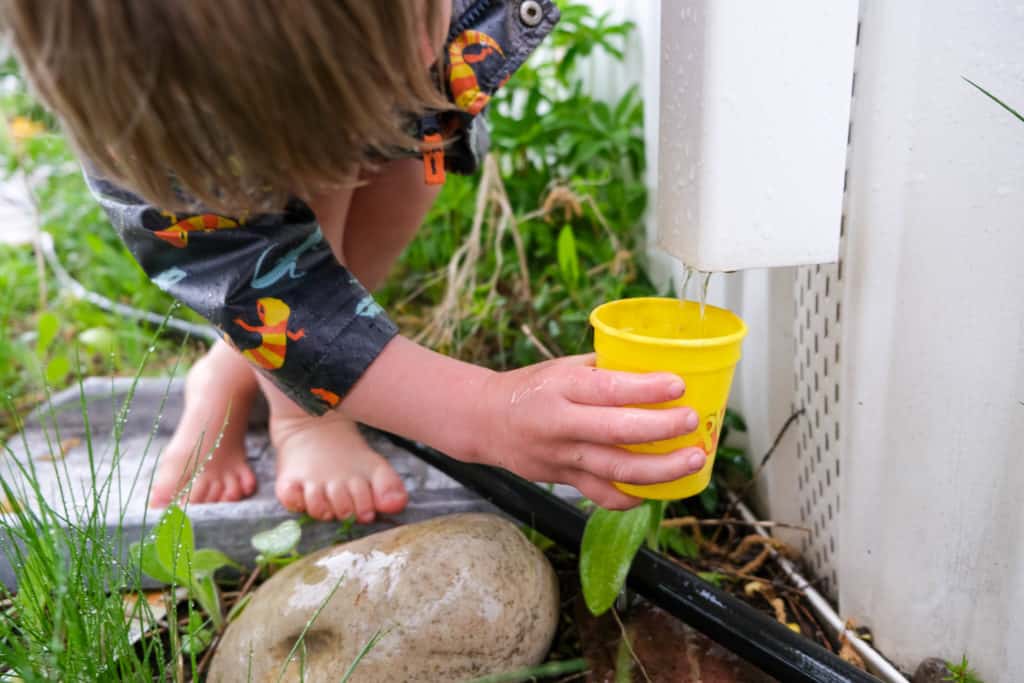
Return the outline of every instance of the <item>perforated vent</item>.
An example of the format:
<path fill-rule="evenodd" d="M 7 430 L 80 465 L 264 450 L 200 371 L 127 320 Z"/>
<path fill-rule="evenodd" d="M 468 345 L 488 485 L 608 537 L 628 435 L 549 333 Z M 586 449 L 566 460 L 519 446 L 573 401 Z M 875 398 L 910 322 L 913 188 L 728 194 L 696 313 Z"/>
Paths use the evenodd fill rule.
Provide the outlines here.
<path fill-rule="evenodd" d="M 840 433 L 839 412 L 840 390 L 838 372 L 840 359 L 841 283 L 841 264 L 798 268 L 795 285 L 796 307 L 796 364 L 794 409 L 804 408 L 804 414 L 800 421 L 797 448 L 797 473 L 801 523 L 812 531 L 802 539 L 802 554 L 820 581 L 820 589 L 834 598 L 837 580 L 834 561 L 838 540 L 836 533 L 840 508 L 839 481 L 841 470 L 839 445 Z"/>
<path fill-rule="evenodd" d="M 811 531 L 801 540 L 801 551 L 819 583 L 819 589 L 833 599 L 837 599 L 838 583 L 836 564 L 840 507 L 839 480 L 841 473 L 840 376 L 843 267 L 846 245 L 846 194 L 849 169 L 849 152 L 854 133 L 851 119 L 847 141 L 848 162 L 843 181 L 844 203 L 840 227 L 839 261 L 834 264 L 801 267 L 797 269 L 794 289 L 796 314 L 794 322 L 795 352 L 795 390 L 793 409 L 803 408 L 797 443 L 797 478 L 801 523 Z M 858 22 L 855 47 L 859 51 L 862 25 Z M 851 100 L 856 94 L 856 69 L 851 84 Z"/>

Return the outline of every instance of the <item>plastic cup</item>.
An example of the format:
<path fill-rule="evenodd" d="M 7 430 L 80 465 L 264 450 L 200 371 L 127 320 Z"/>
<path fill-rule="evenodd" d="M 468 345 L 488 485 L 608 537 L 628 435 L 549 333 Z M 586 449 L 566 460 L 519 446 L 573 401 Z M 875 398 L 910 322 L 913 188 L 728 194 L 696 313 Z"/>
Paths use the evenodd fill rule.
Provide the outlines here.
<path fill-rule="evenodd" d="M 704 490 L 709 484 L 734 370 L 741 356 L 741 345 L 748 329 L 743 321 L 731 311 L 708 305 L 701 321 L 699 303 L 668 298 L 632 298 L 605 303 L 591 312 L 590 321 L 595 330 L 596 365 L 600 368 L 641 373 L 660 371 L 672 372 L 682 377 L 687 386 L 683 397 L 674 401 L 640 406 L 646 408 L 658 409 L 683 405 L 694 409 L 701 420 L 695 432 L 666 440 L 637 444 L 624 444 L 623 447 L 634 453 L 664 454 L 688 447 L 701 446 L 707 454 L 707 461 L 699 472 L 673 481 L 650 485 L 636 485 L 614 482 L 617 488 L 630 495 L 646 499 L 672 500 L 694 496 Z"/>

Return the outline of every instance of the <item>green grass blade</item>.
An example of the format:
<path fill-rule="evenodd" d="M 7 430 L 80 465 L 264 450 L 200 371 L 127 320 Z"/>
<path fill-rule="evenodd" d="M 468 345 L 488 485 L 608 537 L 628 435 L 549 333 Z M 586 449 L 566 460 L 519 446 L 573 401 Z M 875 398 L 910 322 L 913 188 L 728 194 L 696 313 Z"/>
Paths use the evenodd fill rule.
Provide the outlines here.
<path fill-rule="evenodd" d="M 970 79 L 962 77 L 965 81 L 977 89 L 1019 120 L 1024 122 L 1024 116 L 984 88 Z"/>
<path fill-rule="evenodd" d="M 359 664 L 362 660 L 390 630 L 379 628 L 363 646 L 347 669 L 339 683 L 347 683 L 356 670 Z"/>
<path fill-rule="evenodd" d="M 319 617 L 322 611 L 340 587 L 347 575 L 342 574 L 329 593 L 317 608 L 305 625 L 302 631 L 285 659 L 275 683 L 281 682 L 292 660 L 302 644 L 307 633 Z"/>
<path fill-rule="evenodd" d="M 548 677 L 571 674 L 581 672 L 587 669 L 587 661 L 582 658 L 569 660 L 549 662 L 538 666 L 526 668 L 510 672 L 489 675 L 473 679 L 466 683 L 517 683 L 541 677 Z"/>

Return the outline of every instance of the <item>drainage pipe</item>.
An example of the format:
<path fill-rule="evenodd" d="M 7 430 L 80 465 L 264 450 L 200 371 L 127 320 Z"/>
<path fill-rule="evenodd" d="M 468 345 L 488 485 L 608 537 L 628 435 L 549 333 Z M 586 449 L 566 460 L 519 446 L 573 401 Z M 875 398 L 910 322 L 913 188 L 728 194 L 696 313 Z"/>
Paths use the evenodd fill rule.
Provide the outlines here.
<path fill-rule="evenodd" d="M 670 613 L 765 672 L 787 683 L 870 683 L 879 680 L 729 594 L 716 588 L 657 553 L 643 547 L 637 554 L 627 579 L 629 586 L 652 603 Z M 431 448 L 388 433 L 390 440 L 482 496 L 505 512 L 550 538 L 569 551 L 578 553 L 587 516 L 580 510 L 540 487 L 505 470 L 456 461 Z"/>

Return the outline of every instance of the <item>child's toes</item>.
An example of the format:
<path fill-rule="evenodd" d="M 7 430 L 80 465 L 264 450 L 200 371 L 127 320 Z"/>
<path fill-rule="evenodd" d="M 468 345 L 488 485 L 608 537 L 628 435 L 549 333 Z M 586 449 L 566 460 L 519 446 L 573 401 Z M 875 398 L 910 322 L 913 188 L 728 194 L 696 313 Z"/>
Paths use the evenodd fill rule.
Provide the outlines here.
<path fill-rule="evenodd" d="M 222 496 L 224 492 L 224 482 L 220 479 L 211 480 L 206 496 L 204 498 L 197 500 L 193 499 L 193 502 L 219 502 L 223 500 Z"/>
<path fill-rule="evenodd" d="M 279 477 L 275 485 L 275 493 L 279 501 L 284 508 L 292 512 L 299 513 L 305 512 L 306 508 L 302 483 L 296 480 Z"/>
<path fill-rule="evenodd" d="M 193 503 L 201 503 L 211 499 L 210 492 L 213 483 L 202 477 L 196 477 L 185 484 L 184 491 L 184 496 L 187 501 Z"/>
<path fill-rule="evenodd" d="M 374 503 L 372 494 L 370 484 L 367 480 L 360 477 L 356 477 L 348 480 L 348 489 L 352 497 L 358 522 L 365 524 L 373 521 L 375 514 Z"/>
<path fill-rule="evenodd" d="M 238 476 L 230 472 L 225 475 L 223 482 L 223 491 L 219 499 L 220 501 L 229 502 L 239 501 L 242 497 L 242 488 Z"/>
<path fill-rule="evenodd" d="M 173 487 L 154 483 L 151 489 L 149 501 L 150 508 L 163 508 L 169 505 L 175 492 Z"/>
<path fill-rule="evenodd" d="M 408 500 L 408 494 L 401 479 L 392 467 L 385 465 L 375 468 L 372 479 L 372 486 L 375 508 L 379 511 L 386 514 L 395 514 L 404 509 Z"/>
<path fill-rule="evenodd" d="M 243 497 L 249 497 L 255 493 L 257 486 L 256 476 L 250 467 L 246 466 L 238 473 L 238 478 L 241 492 Z"/>
<path fill-rule="evenodd" d="M 330 503 L 336 519 L 341 520 L 347 519 L 355 514 L 355 509 L 345 481 L 333 480 L 327 483 L 327 496 Z"/>
<path fill-rule="evenodd" d="M 323 484 L 318 482 L 308 482 L 304 488 L 304 494 L 307 513 L 312 517 L 319 520 L 324 521 L 331 519 L 333 514 L 325 492 Z"/>

